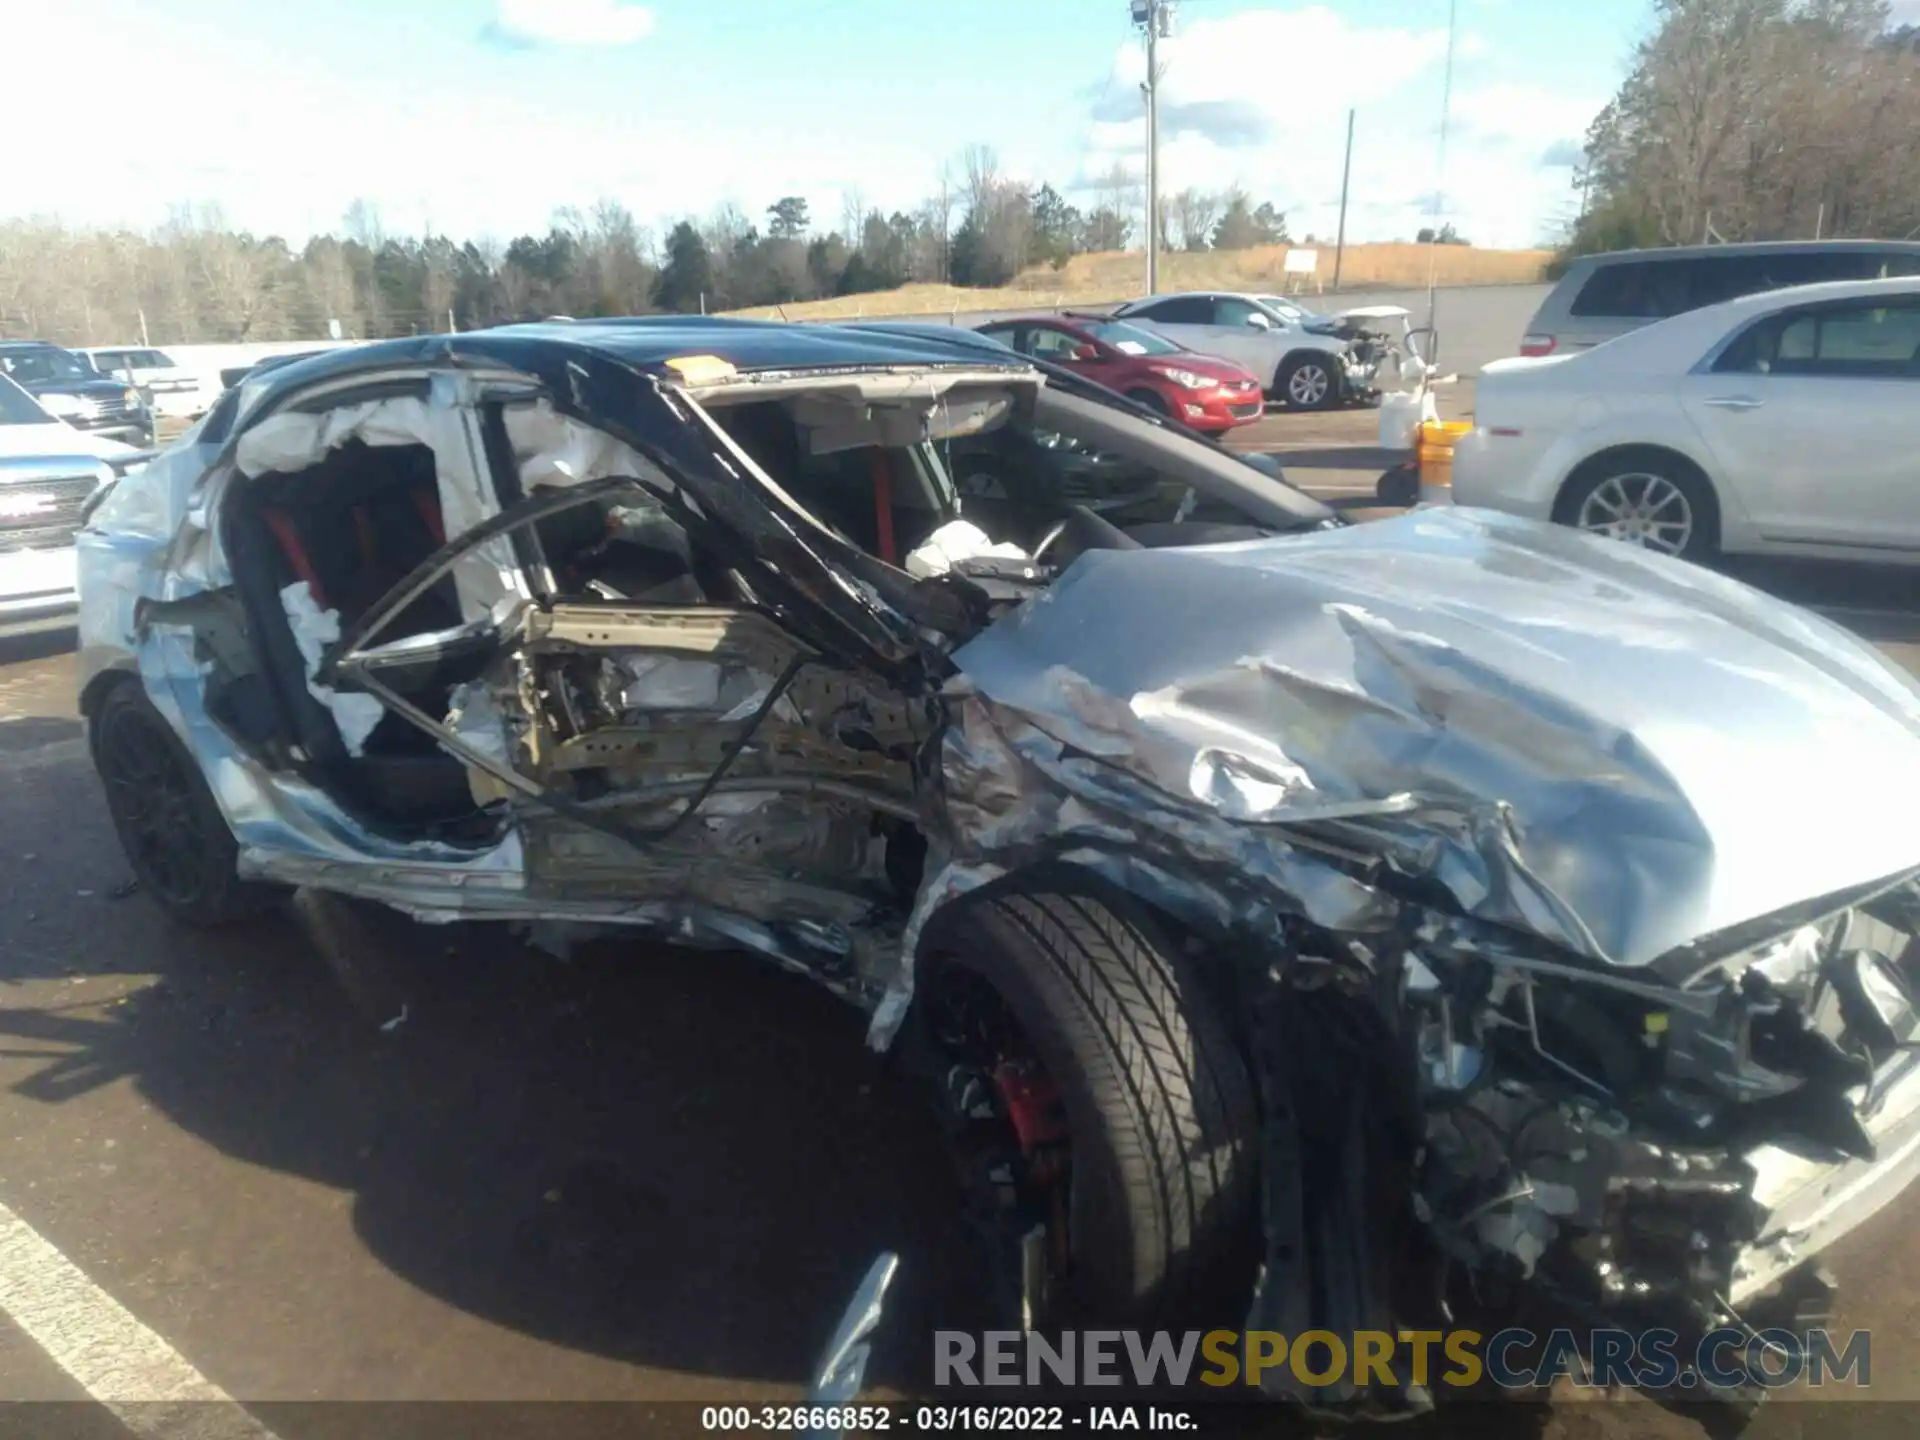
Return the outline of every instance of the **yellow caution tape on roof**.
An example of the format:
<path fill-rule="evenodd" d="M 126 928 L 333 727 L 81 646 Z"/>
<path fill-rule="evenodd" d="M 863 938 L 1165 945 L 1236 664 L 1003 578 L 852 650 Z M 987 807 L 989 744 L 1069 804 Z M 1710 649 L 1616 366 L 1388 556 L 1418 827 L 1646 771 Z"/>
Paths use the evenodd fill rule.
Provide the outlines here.
<path fill-rule="evenodd" d="M 693 385 L 711 384 L 735 378 L 738 374 L 737 368 L 731 363 L 713 355 L 694 355 L 671 359 L 666 362 L 667 367 L 677 373 L 684 382 Z"/>

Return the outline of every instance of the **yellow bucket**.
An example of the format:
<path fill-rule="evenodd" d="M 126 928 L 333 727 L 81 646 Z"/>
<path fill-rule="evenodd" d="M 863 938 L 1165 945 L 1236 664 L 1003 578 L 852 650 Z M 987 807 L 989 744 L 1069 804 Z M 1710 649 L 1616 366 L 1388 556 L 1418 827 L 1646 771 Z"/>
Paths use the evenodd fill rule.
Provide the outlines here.
<path fill-rule="evenodd" d="M 1447 503 L 1450 499 L 1453 460 L 1455 447 L 1460 437 L 1473 429 L 1472 421 L 1423 421 L 1418 428 L 1416 440 L 1416 454 L 1421 493 L 1420 503 Z"/>

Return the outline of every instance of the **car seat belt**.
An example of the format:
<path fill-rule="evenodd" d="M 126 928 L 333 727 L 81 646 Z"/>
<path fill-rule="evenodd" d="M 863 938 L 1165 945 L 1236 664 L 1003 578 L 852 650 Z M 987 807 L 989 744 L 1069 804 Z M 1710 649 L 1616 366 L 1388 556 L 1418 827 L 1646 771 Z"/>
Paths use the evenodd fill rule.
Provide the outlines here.
<path fill-rule="evenodd" d="M 445 540 L 441 511 L 436 495 L 423 487 L 412 491 L 416 510 L 437 545 L 445 545 Z"/>
<path fill-rule="evenodd" d="M 874 485 L 876 530 L 879 558 L 892 566 L 898 563 L 894 531 L 891 489 L 891 468 L 887 451 L 881 446 L 870 447 L 872 477 Z"/>
<path fill-rule="evenodd" d="M 333 608 L 327 596 L 290 516 L 280 510 L 262 509 L 261 515 L 299 579 L 308 585 L 309 593 L 317 607 L 324 610 Z"/>
<path fill-rule="evenodd" d="M 351 511 L 363 570 L 367 572 L 377 571 L 379 560 L 379 551 L 370 513 L 366 505 L 355 505 Z"/>

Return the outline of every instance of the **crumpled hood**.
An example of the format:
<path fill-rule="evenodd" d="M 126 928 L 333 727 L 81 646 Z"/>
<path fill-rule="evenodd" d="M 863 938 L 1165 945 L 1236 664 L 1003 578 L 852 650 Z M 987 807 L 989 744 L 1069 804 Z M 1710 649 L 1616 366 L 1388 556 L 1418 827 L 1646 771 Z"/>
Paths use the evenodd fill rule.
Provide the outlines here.
<path fill-rule="evenodd" d="M 1861 642 L 1816 616 L 1696 567 L 1561 528 L 1475 510 L 1437 508 L 1374 524 L 1229 546 L 1090 553 L 1051 589 L 959 651 L 946 764 L 957 866 L 981 868 L 1024 841 L 1095 847 L 1124 867 L 1132 849 L 1163 891 L 1187 852 L 1220 888 L 1264 873 L 1277 889 L 1313 873 L 1294 853 L 1297 822 L 1362 835 L 1399 870 L 1440 882 L 1469 916 L 1534 932 L 1600 962 L 1633 967 L 1732 925 L 1920 864 L 1920 688 Z M 1365 904 L 1353 881 L 1302 898 L 1313 918 L 1350 924 Z"/>

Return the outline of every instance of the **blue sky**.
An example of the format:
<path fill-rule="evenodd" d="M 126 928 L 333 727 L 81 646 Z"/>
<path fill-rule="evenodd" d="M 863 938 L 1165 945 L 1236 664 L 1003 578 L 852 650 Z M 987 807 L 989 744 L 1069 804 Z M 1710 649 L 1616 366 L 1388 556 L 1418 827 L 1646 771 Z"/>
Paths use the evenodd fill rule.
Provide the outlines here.
<path fill-rule="evenodd" d="M 730 201 L 755 218 L 781 194 L 807 195 L 817 222 L 836 222 L 847 190 L 882 208 L 909 208 L 933 189 L 941 165 L 973 142 L 993 146 L 1008 173 L 1063 185 L 1139 159 L 1141 53 L 1122 0 L 647 0 L 281 0 L 90 0 L 66 5 L 0 0 L 16 49 L 8 85 L 11 114 L 59 114 L 43 126 L 15 128 L 0 211 L 147 227 L 182 202 L 217 204 L 232 223 L 294 239 L 338 226 L 354 198 L 372 201 L 388 231 L 502 237 L 544 228 L 555 207 L 613 197 L 653 226 Z M 1405 238 L 1432 213 L 1448 0 L 1326 0 L 1319 4 L 1186 0 L 1166 49 L 1164 186 L 1238 184 L 1286 209 L 1297 233 L 1332 231 L 1347 107 L 1359 109 L 1350 237 Z M 1525 244 L 1544 238 L 1575 202 L 1566 154 L 1616 86 L 1651 0 L 1460 0 L 1453 117 L 1440 214 L 1482 244 Z M 97 86 L 76 86 L 78 53 Z"/>

